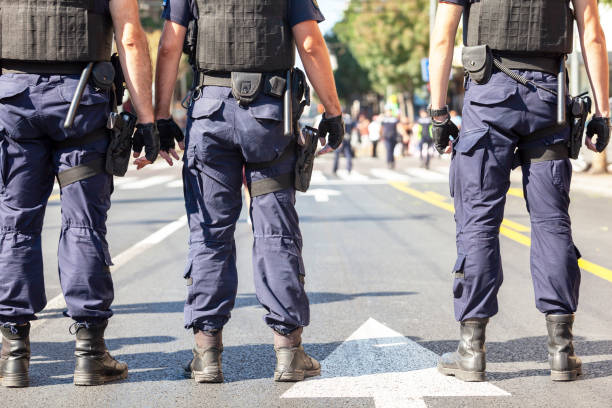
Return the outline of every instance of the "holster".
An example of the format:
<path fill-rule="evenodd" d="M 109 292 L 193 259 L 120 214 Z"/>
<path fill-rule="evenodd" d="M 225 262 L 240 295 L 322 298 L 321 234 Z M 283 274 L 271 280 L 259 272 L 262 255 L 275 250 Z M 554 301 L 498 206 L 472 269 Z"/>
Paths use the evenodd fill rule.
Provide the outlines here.
<path fill-rule="evenodd" d="M 590 114 L 592 102 L 590 97 L 585 95 L 586 96 L 581 96 L 573 97 L 571 100 L 568 111 L 568 119 L 570 127 L 570 137 L 568 141 L 568 147 L 569 157 L 572 159 L 577 159 L 583 143 L 584 130 L 588 114 Z"/>
<path fill-rule="evenodd" d="M 129 164 L 132 146 L 132 138 L 137 120 L 137 117 L 128 112 L 116 113 L 112 111 L 110 123 L 112 127 L 110 141 L 106 152 L 105 171 L 109 174 L 116 176 L 123 177 L 127 171 Z"/>
<path fill-rule="evenodd" d="M 485 84 L 491 79 L 493 64 L 493 57 L 491 51 L 487 45 L 464 47 L 462 50 L 462 61 L 464 69 L 472 80 L 478 84 Z"/>
<path fill-rule="evenodd" d="M 298 140 L 297 157 L 295 168 L 295 189 L 302 192 L 306 192 L 310 186 L 316 153 L 316 149 L 318 144 L 318 133 L 317 129 L 307 126 L 301 130 Z"/>

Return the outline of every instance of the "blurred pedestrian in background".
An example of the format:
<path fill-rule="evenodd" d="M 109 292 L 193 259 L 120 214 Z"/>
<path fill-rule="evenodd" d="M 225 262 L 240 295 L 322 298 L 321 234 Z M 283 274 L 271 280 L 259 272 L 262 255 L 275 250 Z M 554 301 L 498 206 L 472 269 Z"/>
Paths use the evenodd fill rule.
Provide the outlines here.
<path fill-rule="evenodd" d="M 387 109 L 381 121 L 381 135 L 384 141 L 386 150 L 386 157 L 387 167 L 394 170 L 395 166 L 394 150 L 398 140 L 398 133 L 399 120 L 390 109 Z"/>
<path fill-rule="evenodd" d="M 429 169 L 433 139 L 431 134 L 432 130 L 432 123 L 425 109 L 421 109 L 419 112 L 419 118 L 414 127 L 414 133 L 418 139 L 418 145 L 419 157 L 421 161 L 421 167 Z"/>
<path fill-rule="evenodd" d="M 374 115 L 372 120 L 368 126 L 368 131 L 369 139 L 372 144 L 372 152 L 371 157 L 376 158 L 377 156 L 377 148 L 381 135 L 381 117 L 378 115 Z"/>
<path fill-rule="evenodd" d="M 336 174 L 339 166 L 340 155 L 343 154 L 346 159 L 347 163 L 347 172 L 350 174 L 352 170 L 352 166 L 353 152 L 351 142 L 352 133 L 357 130 L 356 127 L 356 123 L 349 114 L 345 113 L 344 112 L 343 117 L 345 124 L 345 132 L 341 146 L 337 149 L 334 152 L 333 174 Z"/>

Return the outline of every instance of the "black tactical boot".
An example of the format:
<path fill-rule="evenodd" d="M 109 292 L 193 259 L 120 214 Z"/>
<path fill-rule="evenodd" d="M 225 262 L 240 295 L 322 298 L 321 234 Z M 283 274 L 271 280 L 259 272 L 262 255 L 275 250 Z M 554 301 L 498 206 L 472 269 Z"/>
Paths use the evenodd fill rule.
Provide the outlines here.
<path fill-rule="evenodd" d="M 301 335 L 303 330 L 301 327 L 286 335 L 282 335 L 274 331 L 274 344 L 277 360 L 274 376 L 274 380 L 280 382 L 294 382 L 303 380 L 304 378 L 321 375 L 321 367 L 318 361 L 307 355 L 302 345 Z"/>
<path fill-rule="evenodd" d="M 30 323 L 20 326 L 7 324 L 0 327 L 2 335 L 2 348 L 0 354 L 0 377 L 2 386 L 9 387 L 29 387 L 29 381 L 30 343 L 29 339 Z"/>
<path fill-rule="evenodd" d="M 546 319 L 548 335 L 548 344 L 549 362 L 551 369 L 551 379 L 554 381 L 572 381 L 582 374 L 582 363 L 579 357 L 575 354 L 572 340 L 573 340 L 572 328 L 574 320 L 574 314 L 567 314 L 565 315 L 547 315 Z"/>
<path fill-rule="evenodd" d="M 222 383 L 224 380 L 222 368 L 222 355 L 223 350 L 222 339 L 222 331 L 210 332 L 204 332 L 196 329 L 194 332 L 196 345 L 193 350 L 194 357 L 185 369 L 186 376 L 193 379 L 198 383 Z"/>
<path fill-rule="evenodd" d="M 460 334 L 461 338 L 456 352 L 446 353 L 440 358 L 438 365 L 438 371 L 445 375 L 455 376 L 458 379 L 469 382 L 480 382 L 486 380 L 485 372 L 486 364 L 485 330 L 489 319 L 474 318 L 460 322 Z"/>
<path fill-rule="evenodd" d="M 119 380 L 126 379 L 128 375 L 128 368 L 127 364 L 117 361 L 111 356 L 106 347 L 104 339 L 104 332 L 107 326 L 108 320 L 98 324 L 74 323 L 71 327 L 71 333 L 76 335 L 76 345 L 75 349 L 76 363 L 74 375 L 74 384 L 81 386 L 90 386 L 101 385 L 108 382 Z"/>

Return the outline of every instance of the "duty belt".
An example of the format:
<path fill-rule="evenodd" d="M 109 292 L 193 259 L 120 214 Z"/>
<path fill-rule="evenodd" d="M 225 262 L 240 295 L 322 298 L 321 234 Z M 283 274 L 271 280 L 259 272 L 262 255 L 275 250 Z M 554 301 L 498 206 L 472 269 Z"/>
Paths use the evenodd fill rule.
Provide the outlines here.
<path fill-rule="evenodd" d="M 16 73 L 23 74 L 63 75 L 80 75 L 87 64 L 84 62 L 39 62 L 27 61 L 5 60 L 0 60 L 0 65 L 2 74 Z"/>
<path fill-rule="evenodd" d="M 546 57 L 526 55 L 516 55 L 500 52 L 493 50 L 492 52 L 494 57 L 502 64 L 510 69 L 539 71 L 549 73 L 553 75 L 557 74 L 559 66 L 559 57 Z"/>

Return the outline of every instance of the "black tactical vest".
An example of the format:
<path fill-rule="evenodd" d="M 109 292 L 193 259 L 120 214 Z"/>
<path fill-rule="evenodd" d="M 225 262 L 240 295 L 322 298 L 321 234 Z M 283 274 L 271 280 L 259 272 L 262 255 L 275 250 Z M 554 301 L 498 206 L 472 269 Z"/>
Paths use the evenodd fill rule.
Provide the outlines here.
<path fill-rule="evenodd" d="M 199 70 L 206 72 L 269 72 L 287 70 L 293 67 L 295 62 L 295 45 L 291 28 L 288 22 L 288 0 L 196 0 L 199 15 L 198 22 L 197 61 Z"/>
<path fill-rule="evenodd" d="M 470 4 L 467 14 L 465 44 L 471 46 L 488 44 L 491 49 L 504 52 L 529 55 L 530 54 L 557 56 L 571 53 L 573 46 L 573 13 L 569 6 L 569 0 L 481 0 Z"/>
<path fill-rule="evenodd" d="M 0 0 L 0 59 L 33 62 L 86 62 L 110 60 L 112 50 L 113 28 L 110 16 L 94 12 L 101 7 L 95 8 L 94 2 L 99 0 Z"/>

